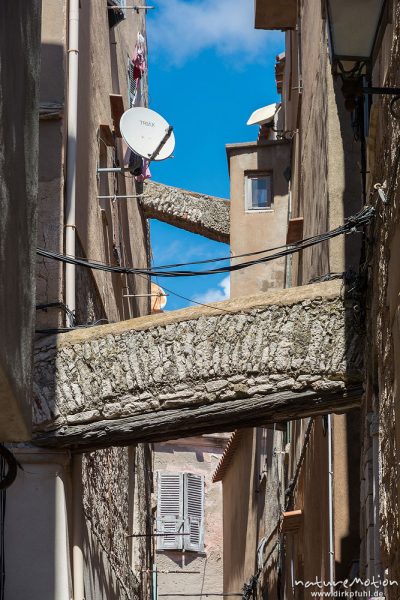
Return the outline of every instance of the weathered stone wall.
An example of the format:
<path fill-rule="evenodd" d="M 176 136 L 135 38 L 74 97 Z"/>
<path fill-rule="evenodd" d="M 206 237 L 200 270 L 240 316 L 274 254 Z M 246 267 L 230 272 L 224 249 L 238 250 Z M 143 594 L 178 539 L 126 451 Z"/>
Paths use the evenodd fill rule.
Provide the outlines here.
<path fill-rule="evenodd" d="M 260 398 L 271 398 L 269 419 L 297 418 L 299 409 L 295 396 L 302 399 L 309 394 L 320 400 L 313 401 L 313 411 L 323 410 L 319 396 L 330 393 L 340 397 L 348 387 L 359 385 L 362 360 L 360 349 L 361 337 L 351 303 L 342 300 L 341 282 L 329 282 L 219 303 L 214 308 L 204 307 L 151 316 L 44 339 L 36 347 L 35 426 L 37 431 L 58 429 L 61 436 L 70 428 L 84 427 L 88 437 L 80 429 L 79 440 L 89 442 L 95 423 L 103 423 L 102 438 L 119 420 L 132 419 L 131 424 L 141 426 L 138 439 L 146 440 L 146 426 L 155 427 L 159 416 L 158 435 L 168 440 L 168 433 L 179 434 L 179 418 L 190 423 L 194 409 L 205 410 L 205 417 L 214 410 L 215 428 L 221 423 L 216 413 L 227 414 L 231 424 L 238 416 L 230 415 L 230 411 L 241 413 L 246 405 L 242 400 L 248 399 L 253 411 L 262 407 Z M 178 431 L 169 428 L 167 420 L 173 414 Z"/>
<path fill-rule="evenodd" d="M 385 205 L 371 188 L 371 201 L 377 204 L 377 216 L 369 236 L 370 241 L 367 268 L 369 276 L 371 309 L 368 322 L 368 343 L 366 347 L 366 368 L 367 398 L 370 404 L 369 411 L 375 409 L 379 423 L 380 497 L 380 523 L 382 562 L 383 569 L 388 569 L 389 579 L 400 581 L 400 489 L 399 485 L 400 471 L 400 313 L 399 309 L 400 283 L 400 122 L 390 114 L 390 97 L 374 98 L 375 127 L 371 135 L 370 157 L 374 157 L 371 167 L 371 184 L 387 182 L 386 194 L 389 200 Z M 382 49 L 387 51 L 381 58 L 382 68 L 375 73 L 374 85 L 400 86 L 400 3 L 394 2 L 393 28 L 388 28 Z M 387 595 L 388 600 L 397 600 L 399 596 L 399 587 L 388 588 Z M 368 538 L 363 540 L 368 559 L 371 555 L 371 546 L 367 547 Z M 380 558 L 372 553 L 372 560 Z M 366 443 L 366 453 L 370 449 Z M 370 424 L 366 420 L 366 429 Z"/>
<path fill-rule="evenodd" d="M 0 441 L 28 440 L 30 436 L 31 422 L 32 349 L 32 335 L 34 320 L 34 295 L 35 291 L 34 268 L 36 236 L 36 227 L 38 152 L 38 128 L 39 94 L 38 77 L 40 61 L 40 19 L 41 3 L 37 0 L 27 4 L 21 0 L 13 2 L 2 3 L 0 19 L 0 307 L 0 411 Z"/>
<path fill-rule="evenodd" d="M 153 182 L 145 182 L 143 196 L 140 201 L 146 217 L 163 221 L 169 224 L 220 242 L 229 243 L 230 223 L 230 203 L 226 200 Z"/>
<path fill-rule="evenodd" d="M 91 591 L 94 596 L 102 579 L 96 577 L 96 563 L 92 562 L 95 555 L 99 563 L 104 570 L 108 571 L 106 579 L 112 589 L 108 590 L 107 598 L 123 598 L 127 600 L 131 597 L 137 596 L 138 583 L 130 567 L 129 549 L 127 536 L 131 531 L 129 520 L 130 511 L 129 506 L 129 490 L 130 486 L 129 475 L 128 448 L 111 448 L 95 452 L 84 454 L 82 463 L 83 491 L 83 508 L 86 524 L 86 536 L 85 545 L 86 563 L 90 566 L 87 577 L 87 592 Z"/>
<path fill-rule="evenodd" d="M 108 582 L 107 596 L 108 600 L 132 599 L 146 596 L 145 590 L 142 596 L 142 575 L 139 569 L 150 565 L 151 538 L 142 537 L 137 541 L 136 552 L 140 555 L 135 557 L 132 552 L 132 538 L 127 537 L 134 533 L 149 533 L 151 528 L 148 518 L 148 508 L 151 503 L 151 487 L 152 477 L 149 450 L 145 445 L 139 445 L 136 449 L 126 448 L 110 448 L 84 454 L 82 463 L 83 471 L 83 509 L 86 525 L 85 544 L 84 548 L 86 564 L 91 566 L 87 570 L 85 586 L 88 597 L 100 597 L 104 592 L 104 584 Z M 139 486 L 138 501 L 135 502 L 135 486 Z M 133 564 L 137 558 L 137 565 Z"/>
<path fill-rule="evenodd" d="M 76 271 L 76 303 L 75 320 L 76 324 L 82 324 L 84 325 L 98 321 L 107 322 L 106 313 L 92 271 L 83 267 L 77 266 Z M 84 257 L 85 253 L 77 236 L 76 243 L 76 255 Z"/>

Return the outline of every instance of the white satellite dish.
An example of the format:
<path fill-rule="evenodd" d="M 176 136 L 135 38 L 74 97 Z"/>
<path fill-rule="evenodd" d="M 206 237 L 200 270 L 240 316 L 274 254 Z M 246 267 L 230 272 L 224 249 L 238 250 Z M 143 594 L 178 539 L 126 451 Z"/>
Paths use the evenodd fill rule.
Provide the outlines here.
<path fill-rule="evenodd" d="M 120 122 L 120 130 L 124 139 L 133 152 L 150 161 L 159 161 L 164 160 L 170 157 L 175 147 L 175 138 L 171 127 L 166 120 L 153 110 L 142 107 L 133 107 L 125 112 L 122 116 Z"/>
<path fill-rule="evenodd" d="M 161 312 L 165 308 L 167 301 L 167 297 L 163 289 L 159 286 L 153 282 L 151 284 L 151 293 L 152 297 L 151 308 L 151 312 L 154 313 Z"/>

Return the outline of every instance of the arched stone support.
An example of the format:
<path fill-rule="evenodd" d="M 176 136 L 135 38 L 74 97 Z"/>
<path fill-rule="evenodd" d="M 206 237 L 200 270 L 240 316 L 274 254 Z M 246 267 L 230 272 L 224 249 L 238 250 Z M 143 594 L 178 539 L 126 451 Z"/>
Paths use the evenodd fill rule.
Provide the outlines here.
<path fill-rule="evenodd" d="M 345 410 L 359 403 L 362 377 L 362 339 L 354 312 L 354 300 L 343 298 L 341 282 L 328 282 L 227 301 L 208 307 L 191 308 L 73 332 L 43 339 L 36 347 L 35 424 L 36 442 L 59 447 L 93 447 L 140 441 L 155 441 L 210 431 L 221 431 L 244 426 L 288 420 L 312 415 Z"/>

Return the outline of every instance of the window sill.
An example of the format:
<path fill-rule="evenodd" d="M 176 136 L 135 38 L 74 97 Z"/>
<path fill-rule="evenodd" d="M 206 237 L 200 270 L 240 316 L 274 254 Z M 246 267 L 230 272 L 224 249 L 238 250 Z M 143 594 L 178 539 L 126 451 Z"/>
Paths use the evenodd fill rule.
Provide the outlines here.
<path fill-rule="evenodd" d="M 244 213 L 249 214 L 268 213 L 272 213 L 274 212 L 274 208 L 262 209 L 251 209 L 247 208 Z"/>

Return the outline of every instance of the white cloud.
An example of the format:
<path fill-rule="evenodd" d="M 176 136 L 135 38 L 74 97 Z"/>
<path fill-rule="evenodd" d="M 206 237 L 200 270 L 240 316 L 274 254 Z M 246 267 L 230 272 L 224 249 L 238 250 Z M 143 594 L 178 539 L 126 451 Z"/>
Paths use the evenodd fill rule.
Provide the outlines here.
<path fill-rule="evenodd" d="M 208 249 L 206 244 L 202 243 L 198 243 L 188 244 L 187 237 L 183 240 L 176 236 L 173 240 L 168 243 L 161 244 L 159 239 L 156 238 L 156 240 L 152 247 L 153 259 L 153 264 L 158 266 L 166 264 L 171 261 L 182 262 L 188 262 L 192 260 L 197 260 L 210 258 L 214 258 L 214 253 Z"/>
<path fill-rule="evenodd" d="M 211 288 L 204 293 L 195 297 L 194 300 L 197 302 L 206 304 L 210 303 L 217 302 L 229 299 L 230 295 L 230 278 L 231 277 L 227 276 L 219 283 L 217 288 Z"/>
<path fill-rule="evenodd" d="M 204 50 L 213 48 L 220 54 L 227 56 L 235 56 L 242 64 L 255 59 L 263 59 L 266 52 L 278 52 L 281 45 L 281 34 L 277 32 L 267 32 L 254 29 L 254 9 L 252 0 L 158 0 L 156 9 L 148 20 L 148 25 L 150 44 L 150 51 L 157 51 L 166 53 L 169 60 L 176 65 L 180 65 Z"/>

